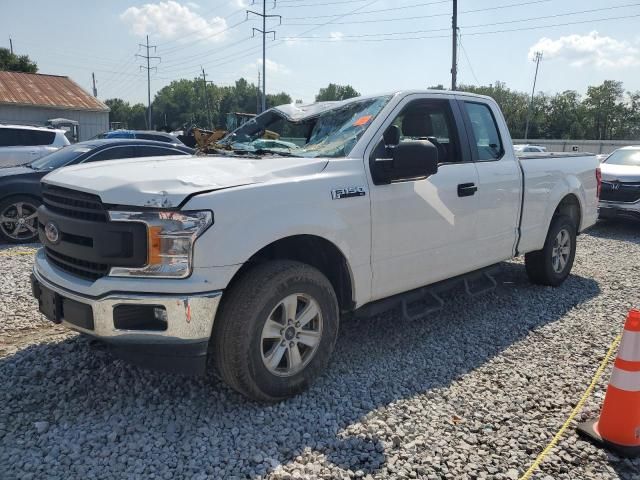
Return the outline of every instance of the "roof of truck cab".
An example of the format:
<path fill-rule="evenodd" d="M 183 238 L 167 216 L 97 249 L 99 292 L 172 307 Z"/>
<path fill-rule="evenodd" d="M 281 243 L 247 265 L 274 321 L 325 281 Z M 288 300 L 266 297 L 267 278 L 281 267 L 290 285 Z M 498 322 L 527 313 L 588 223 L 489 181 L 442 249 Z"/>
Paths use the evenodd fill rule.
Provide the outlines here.
<path fill-rule="evenodd" d="M 291 103 L 273 107 L 277 110 L 292 119 L 297 119 L 309 117 L 319 114 L 325 111 L 355 102 L 360 101 L 388 96 L 391 97 L 400 95 L 404 96 L 417 94 L 422 95 L 427 94 L 448 97 L 453 97 L 457 95 L 463 95 L 469 97 L 474 97 L 480 99 L 494 101 L 491 97 L 467 92 L 433 89 L 426 89 L 424 90 L 405 90 L 360 96 L 338 101 L 332 101 L 318 102 L 300 105 Z"/>

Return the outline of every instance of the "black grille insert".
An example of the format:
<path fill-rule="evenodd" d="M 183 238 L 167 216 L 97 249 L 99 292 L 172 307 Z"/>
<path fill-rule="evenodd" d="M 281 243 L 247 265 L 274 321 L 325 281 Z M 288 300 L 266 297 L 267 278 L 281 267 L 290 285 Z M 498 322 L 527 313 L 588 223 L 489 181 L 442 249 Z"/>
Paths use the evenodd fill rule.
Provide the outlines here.
<path fill-rule="evenodd" d="M 90 280 L 95 280 L 104 276 L 107 275 L 110 268 L 108 264 L 96 263 L 82 260 L 65 255 L 55 251 L 48 247 L 45 247 L 45 252 L 48 258 L 53 264 L 66 271 Z"/>
<path fill-rule="evenodd" d="M 636 182 L 631 183 L 607 182 L 602 182 L 602 186 L 600 199 L 607 201 L 631 203 L 640 200 L 640 183 Z"/>
<path fill-rule="evenodd" d="M 96 195 L 54 186 L 43 184 L 43 203 L 53 212 L 70 217 L 89 221 L 106 222 L 108 218 L 107 212 L 102 203 L 100 198 Z"/>

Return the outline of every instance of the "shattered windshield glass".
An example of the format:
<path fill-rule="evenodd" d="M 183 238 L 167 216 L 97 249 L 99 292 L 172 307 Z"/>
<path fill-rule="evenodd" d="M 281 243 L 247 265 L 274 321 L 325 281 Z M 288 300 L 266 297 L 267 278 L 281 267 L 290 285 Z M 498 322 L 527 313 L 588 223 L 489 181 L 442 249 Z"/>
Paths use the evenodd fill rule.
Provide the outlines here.
<path fill-rule="evenodd" d="M 272 109 L 242 125 L 219 143 L 236 151 L 257 154 L 269 154 L 300 157 L 340 157 L 348 155 L 362 135 L 389 100 L 388 96 L 353 101 L 343 104 L 337 104 L 335 108 L 327 109 L 318 114 L 293 119 L 277 109 Z"/>

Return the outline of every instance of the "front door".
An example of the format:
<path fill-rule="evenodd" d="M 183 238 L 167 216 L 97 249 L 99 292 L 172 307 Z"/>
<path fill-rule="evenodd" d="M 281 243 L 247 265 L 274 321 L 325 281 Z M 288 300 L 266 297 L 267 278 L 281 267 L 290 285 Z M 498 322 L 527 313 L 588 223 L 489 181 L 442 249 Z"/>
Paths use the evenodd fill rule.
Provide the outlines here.
<path fill-rule="evenodd" d="M 401 179 L 389 184 L 372 184 L 370 189 L 372 217 L 372 296 L 374 300 L 439 281 L 468 271 L 474 264 L 474 243 L 476 228 L 474 189 L 478 183 L 478 173 L 475 165 L 471 160 L 468 143 L 459 140 L 467 137 L 455 101 L 439 100 L 415 95 L 403 100 L 384 128 L 379 143 L 374 142 L 369 158 L 387 154 L 390 148 L 389 141 L 403 140 L 428 139 L 438 147 L 439 168 L 437 173 L 426 178 Z"/>

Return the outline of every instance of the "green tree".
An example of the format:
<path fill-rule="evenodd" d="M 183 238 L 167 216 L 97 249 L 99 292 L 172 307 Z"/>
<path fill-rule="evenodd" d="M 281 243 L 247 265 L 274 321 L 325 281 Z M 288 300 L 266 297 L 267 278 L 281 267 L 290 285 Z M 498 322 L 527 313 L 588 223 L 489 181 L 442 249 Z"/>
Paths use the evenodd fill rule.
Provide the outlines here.
<path fill-rule="evenodd" d="M 26 55 L 19 56 L 14 54 L 8 49 L 4 48 L 0 48 L 0 71 L 7 71 L 31 73 L 37 73 L 38 69 L 37 64 Z"/>
<path fill-rule="evenodd" d="M 291 104 L 293 100 L 292 100 L 291 96 L 284 92 L 282 92 L 275 94 L 267 94 L 267 100 L 266 98 L 267 108 L 275 107 L 280 105 Z"/>
<path fill-rule="evenodd" d="M 341 85 L 330 83 L 327 87 L 321 88 L 315 98 L 316 102 L 325 101 L 338 101 L 360 96 L 360 93 L 355 90 L 351 85 Z"/>
<path fill-rule="evenodd" d="M 605 80 L 602 85 L 588 87 L 587 94 L 584 103 L 587 112 L 589 116 L 589 136 L 594 139 L 611 139 L 615 138 L 619 124 L 620 117 L 623 111 L 623 107 L 621 103 L 624 93 L 623 82 L 610 80 Z"/>
<path fill-rule="evenodd" d="M 111 99 L 107 99 L 104 103 L 110 108 L 109 119 L 110 122 L 119 122 L 128 129 L 147 129 L 146 120 L 146 108 L 143 104 L 139 103 L 132 105 L 122 99 L 116 98 Z"/>
<path fill-rule="evenodd" d="M 514 91 L 506 87 L 505 83 L 497 81 L 495 85 L 481 86 L 462 85 L 458 88 L 463 91 L 480 94 L 492 97 L 496 101 L 500 107 L 511 132 L 512 138 L 523 138 L 525 128 L 527 112 L 529 107 L 530 97 L 526 93 Z M 530 132 L 536 131 L 536 125 L 530 124 Z"/>

